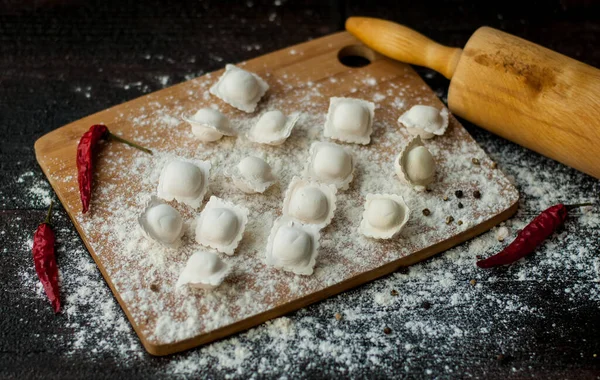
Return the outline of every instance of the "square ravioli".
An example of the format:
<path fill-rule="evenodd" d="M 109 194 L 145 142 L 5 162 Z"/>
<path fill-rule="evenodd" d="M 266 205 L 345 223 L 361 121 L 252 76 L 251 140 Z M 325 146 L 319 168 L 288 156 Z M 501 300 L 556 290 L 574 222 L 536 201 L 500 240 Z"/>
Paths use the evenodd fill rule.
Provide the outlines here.
<path fill-rule="evenodd" d="M 354 143 L 366 145 L 370 143 L 370 139 L 373 129 L 374 113 L 375 105 L 371 102 L 360 99 L 351 98 L 331 97 L 330 104 L 324 128 L 324 136 L 333 139 L 348 143 Z"/>
<path fill-rule="evenodd" d="M 227 63 L 224 74 L 218 79 L 217 83 L 210 88 L 210 93 L 216 96 L 230 105 L 242 111 L 249 113 L 254 112 L 258 103 L 270 87 L 262 78 L 255 74 L 239 68 Z"/>

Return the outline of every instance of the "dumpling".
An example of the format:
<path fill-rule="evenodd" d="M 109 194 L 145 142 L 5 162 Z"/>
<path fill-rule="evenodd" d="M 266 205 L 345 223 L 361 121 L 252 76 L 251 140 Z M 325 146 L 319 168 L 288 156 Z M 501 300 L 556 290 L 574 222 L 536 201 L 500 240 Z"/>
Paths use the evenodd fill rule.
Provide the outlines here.
<path fill-rule="evenodd" d="M 214 196 L 212 196 L 196 221 L 195 234 L 196 241 L 200 244 L 217 250 L 228 255 L 232 255 L 237 247 L 243 236 L 248 219 L 249 210 L 245 208 Z"/>
<path fill-rule="evenodd" d="M 157 193 L 157 196 L 168 201 L 176 200 L 193 208 L 198 208 L 201 204 L 208 188 L 208 184 L 209 174 L 211 166 L 209 162 L 203 161 L 194 161 L 174 160 L 165 165 L 162 170 L 160 175 Z"/>
<path fill-rule="evenodd" d="M 214 253 L 205 251 L 199 251 L 192 254 L 188 260 L 185 267 L 181 273 L 177 282 L 176 287 L 181 287 L 187 285 L 192 288 L 213 289 L 221 284 L 230 271 L 230 267 Z"/>
<path fill-rule="evenodd" d="M 191 126 L 191 130 L 195 137 L 204 142 L 211 142 L 219 140 L 222 136 L 235 136 L 236 132 L 230 127 L 229 119 L 219 111 L 211 108 L 202 108 L 189 118 L 184 117 L 184 120 L 188 122 Z"/>
<path fill-rule="evenodd" d="M 424 139 L 428 139 L 432 138 L 436 135 L 443 135 L 448 127 L 449 121 L 449 115 L 446 108 L 442 108 L 441 111 L 434 107 L 422 105 L 415 105 L 398 118 L 399 123 L 405 126 L 408 132 L 412 135 L 417 135 Z"/>
<path fill-rule="evenodd" d="M 289 137 L 300 115 L 299 113 L 295 113 L 287 117 L 279 110 L 274 110 L 263 113 L 256 123 L 247 134 L 247 138 L 251 141 L 258 143 L 275 146 L 280 145 Z"/>
<path fill-rule="evenodd" d="M 277 219 L 274 224 L 268 240 L 266 256 L 266 263 L 271 266 L 290 272 L 303 275 L 312 275 L 318 254 L 319 240 L 319 233 L 316 226 L 304 225 L 283 217 Z"/>
<path fill-rule="evenodd" d="M 373 129 L 374 111 L 375 107 L 373 103 L 360 99 L 332 97 L 331 99 L 324 130 L 324 136 L 344 142 L 361 144 L 365 145 L 370 143 L 370 136 Z"/>
<path fill-rule="evenodd" d="M 268 84 L 261 78 L 255 74 L 239 68 L 231 64 L 227 64 L 224 72 L 215 85 L 211 86 L 210 93 L 218 97 L 225 102 L 234 107 L 242 111 L 250 113 L 254 112 L 258 103 L 269 88 Z"/>
<path fill-rule="evenodd" d="M 359 230 L 364 235 L 371 238 L 380 239 L 389 239 L 397 235 L 402 229 L 409 219 L 410 211 L 408 207 L 401 196 L 397 195 L 383 194 L 368 194 L 366 198 L 365 207 Z"/>
<path fill-rule="evenodd" d="M 228 174 L 232 179 L 233 183 L 242 191 L 249 194 L 256 193 L 264 193 L 270 186 L 274 184 L 277 180 L 273 174 L 270 166 L 267 162 L 260 158 L 252 156 L 248 156 L 240 161 Z"/>
<path fill-rule="evenodd" d="M 318 229 L 322 229 L 330 223 L 334 215 L 336 207 L 336 194 L 337 190 L 334 185 L 328 185 L 316 182 L 311 182 L 294 176 L 287 190 L 283 205 L 283 215 L 301 223 L 315 225 Z"/>
<path fill-rule="evenodd" d="M 426 185 L 434 181 L 435 174 L 435 161 L 432 155 L 429 151 L 423 144 L 420 137 L 416 135 L 408 144 L 397 157 L 394 164 L 396 173 L 400 179 L 412 185 L 418 190 L 424 190 Z"/>
<path fill-rule="evenodd" d="M 354 157 L 350 151 L 339 145 L 331 143 L 316 142 L 311 145 L 309 155 L 309 160 L 305 168 L 304 173 L 306 178 L 328 184 L 332 184 L 339 189 L 346 190 L 353 179 L 353 175 L 355 166 L 355 161 Z"/>
<path fill-rule="evenodd" d="M 156 197 L 152 196 L 145 209 L 138 219 L 141 228 L 145 236 L 152 240 L 156 241 L 165 246 L 171 248 L 177 248 L 181 243 L 181 238 L 184 232 L 184 222 L 179 212 L 172 207 Z"/>

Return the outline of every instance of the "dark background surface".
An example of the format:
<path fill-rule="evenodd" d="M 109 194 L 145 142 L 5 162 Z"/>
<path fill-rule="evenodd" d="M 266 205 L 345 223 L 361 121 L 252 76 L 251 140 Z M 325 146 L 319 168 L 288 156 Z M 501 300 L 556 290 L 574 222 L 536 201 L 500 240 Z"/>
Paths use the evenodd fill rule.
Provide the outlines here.
<path fill-rule="evenodd" d="M 263 2 L 71 1 L 0 1 L 0 260 L 0 378 L 158 377 L 175 374 L 168 369 L 173 362 L 200 358 L 204 351 L 157 359 L 145 354 L 115 355 L 110 348 L 92 352 L 102 345 L 102 337 L 114 334 L 113 326 L 85 325 L 85 314 L 54 317 L 43 297 L 33 296 L 18 274 L 32 265 L 26 240 L 44 216 L 46 204 L 31 191 L 33 180 L 44 181 L 33 154 L 33 142 L 43 134 L 82 117 L 139 96 L 222 67 L 226 62 L 237 62 L 343 29 L 344 18 L 353 15 L 382 17 L 405 24 L 446 45 L 462 46 L 479 25 L 488 25 L 513 33 L 592 65 L 600 67 L 600 2 L 584 1 L 509 2 L 427 1 L 360 2 L 356 1 Z M 494 296 L 517 297 L 530 308 L 518 317 L 503 317 L 501 312 L 481 300 L 473 319 L 456 307 L 437 311 L 439 318 L 455 319 L 465 331 L 479 331 L 491 319 L 503 327 L 489 336 L 467 339 L 457 347 L 437 347 L 429 341 L 407 336 L 402 339 L 422 348 L 409 354 L 397 353 L 384 365 L 373 362 L 351 367 L 319 355 L 287 364 L 256 374 L 257 360 L 244 361 L 245 373 L 209 361 L 201 372 L 180 374 L 217 378 L 226 374 L 243 377 L 253 376 L 452 377 L 500 378 L 505 377 L 600 378 L 600 352 L 598 276 L 577 275 L 578 267 L 545 267 L 535 261 L 543 254 L 576 254 L 579 246 L 590 251 L 580 262 L 585 268 L 597 264 L 599 247 L 597 225 L 576 220 L 564 227 L 570 239 L 545 248 L 526 264 L 543 269 L 529 281 L 520 281 L 511 270 L 496 273 L 497 282 L 480 280 Z M 465 122 L 467 129 L 508 175 L 514 176 L 523 199 L 515 224 L 521 225 L 537 213 L 548 200 L 598 200 L 598 181 L 494 136 Z M 391 277 L 297 312 L 289 317 L 300 324 L 307 315 L 327 326 L 334 310 L 362 304 L 367 309 L 371 303 L 363 300 L 374 291 L 384 290 L 393 281 Z M 64 211 L 59 206 L 55 223 L 65 237 L 62 250 L 87 255 Z M 371 333 L 373 324 L 388 324 L 395 331 L 403 331 L 393 307 L 373 311 L 373 320 L 344 328 Z M 425 69 L 418 69 L 428 84 L 445 100 L 448 80 Z M 80 329 L 95 329 L 96 339 L 73 346 L 73 323 Z M 260 339 L 251 345 L 255 358 L 274 354 L 263 350 Z M 67 273 L 77 273 L 67 253 L 59 261 Z M 108 289 L 97 273 L 91 277 L 105 294 Z M 316 338 L 336 342 L 326 327 Z M 412 289 L 428 289 L 427 281 L 416 280 Z M 132 329 L 118 333 L 137 344 Z M 570 298 L 555 289 L 576 289 Z M 367 352 L 374 344 L 367 340 L 359 344 Z M 63 278 L 65 293 L 70 290 L 68 281 Z M 88 305 L 90 315 L 96 313 L 93 305 Z M 496 360 L 498 354 L 506 355 L 504 360 Z"/>

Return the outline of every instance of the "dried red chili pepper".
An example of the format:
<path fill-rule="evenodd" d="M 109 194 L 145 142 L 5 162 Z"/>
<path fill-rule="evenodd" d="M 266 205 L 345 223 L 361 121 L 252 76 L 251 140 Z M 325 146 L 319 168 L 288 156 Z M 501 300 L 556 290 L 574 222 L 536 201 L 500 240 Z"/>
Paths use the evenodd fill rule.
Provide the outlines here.
<path fill-rule="evenodd" d="M 55 255 L 55 235 L 50 224 L 50 220 L 53 203 L 51 202 L 45 221 L 38 226 L 34 235 L 32 252 L 36 271 L 39 279 L 43 286 L 46 294 L 51 303 L 55 313 L 59 312 L 61 306 L 58 285 L 58 272 Z"/>
<path fill-rule="evenodd" d="M 148 149 L 126 140 L 116 135 L 112 134 L 106 126 L 101 124 L 92 125 L 88 131 L 84 133 L 79 142 L 77 149 L 77 156 L 76 160 L 77 164 L 79 189 L 82 205 L 82 214 L 88 211 L 91 198 L 94 163 L 94 154 L 99 141 L 110 138 L 141 150 L 152 155 L 152 152 Z"/>
<path fill-rule="evenodd" d="M 489 268 L 509 264 L 514 262 L 522 258 L 530 253 L 566 221 L 568 210 L 578 207 L 592 205 L 587 203 L 583 204 L 570 205 L 558 204 L 545 210 L 519 232 L 517 238 L 500 252 L 486 259 L 477 261 L 477 266 L 481 268 Z"/>

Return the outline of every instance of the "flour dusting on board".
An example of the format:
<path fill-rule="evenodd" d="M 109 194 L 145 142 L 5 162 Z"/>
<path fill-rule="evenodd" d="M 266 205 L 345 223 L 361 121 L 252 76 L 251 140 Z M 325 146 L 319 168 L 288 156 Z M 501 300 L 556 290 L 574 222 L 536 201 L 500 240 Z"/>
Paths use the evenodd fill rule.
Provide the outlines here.
<path fill-rule="evenodd" d="M 323 130 L 329 97 L 335 95 L 332 88 L 320 82 L 310 82 L 304 87 L 294 77 L 277 78 L 266 71 L 265 79 L 278 89 L 259 105 L 257 115 L 269 109 L 300 109 L 302 115 L 290 137 L 281 148 L 252 143 L 244 137 L 253 124 L 254 119 L 227 106 L 207 93 L 215 78 L 209 75 L 185 84 L 186 102 L 172 96 L 162 102 L 152 101 L 112 120 L 97 120 L 109 125 L 123 120 L 135 127 L 128 137 L 154 150 L 154 156 L 132 151 L 130 156 L 123 154 L 127 147 L 112 145 L 101 151 L 98 160 L 99 170 L 91 215 L 77 214 L 76 219 L 87 233 L 87 238 L 142 334 L 153 344 L 172 343 L 212 331 L 323 289 L 447 239 L 480 223 L 507 209 L 518 200 L 518 195 L 500 171 L 492 168 L 492 162 L 453 118 L 446 136 L 427 141 L 426 145 L 436 159 L 438 176 L 428 192 L 417 193 L 394 178 L 393 160 L 410 135 L 396 124 L 397 117 L 411 104 L 440 104 L 433 94 L 423 98 L 417 95 L 422 90 L 400 81 L 388 81 L 358 74 L 352 80 L 357 88 L 351 96 L 364 99 L 381 98 L 380 94 L 404 98 L 393 102 L 393 106 L 377 105 L 371 144 L 366 146 L 345 145 L 356 158 L 357 169 L 349 190 L 338 192 L 336 213 L 331 224 L 321 231 L 320 251 L 313 275 L 308 277 L 294 275 L 266 266 L 264 260 L 268 235 L 274 220 L 281 215 L 284 192 L 293 177 L 301 175 L 313 141 L 324 141 Z M 211 162 L 209 193 L 250 209 L 249 220 L 244 237 L 233 257 L 220 256 L 232 269 L 228 278 L 220 287 L 210 292 L 175 287 L 178 277 L 190 255 L 199 249 L 190 230 L 183 236 L 183 248 L 170 250 L 143 237 L 137 224 L 137 217 L 156 190 L 162 166 L 176 158 L 203 160 Z M 358 233 L 367 193 L 400 194 L 415 212 L 397 239 L 384 242 L 371 240 Z M 215 143 L 200 143 L 192 137 L 189 126 L 183 121 L 176 125 L 171 121 L 179 115 L 190 114 L 201 106 L 218 108 L 230 118 L 231 125 L 240 132 L 237 138 L 225 137 Z M 249 154 L 269 162 L 280 181 L 263 194 L 245 195 L 223 173 Z M 184 205 L 171 201 L 189 224 L 198 214 Z M 459 188 L 465 191 L 464 208 L 456 208 L 456 199 L 443 201 Z M 478 189 L 482 195 L 478 200 L 469 194 Z M 419 211 L 426 207 L 432 214 L 426 217 Z M 410 84 L 410 69 L 406 68 L 405 76 Z M 456 223 L 446 223 L 447 216 L 452 216 Z M 77 210 L 79 205 L 74 201 L 68 206 Z M 472 158 L 477 158 L 481 165 L 473 166 Z M 54 181 L 66 181 L 55 176 Z"/>
<path fill-rule="evenodd" d="M 542 310 L 532 304 L 529 298 L 507 290 L 503 284 L 508 280 L 522 280 L 523 284 L 572 279 L 554 290 L 558 294 L 567 294 L 573 304 L 600 302 L 600 261 L 591 249 L 581 248 L 577 254 L 568 254 L 574 241 L 587 243 L 592 248 L 600 237 L 600 216 L 596 211 L 584 210 L 575 214 L 567 224 L 567 233 L 555 235 L 552 243 L 542 246 L 533 256 L 512 265 L 501 273 L 480 270 L 474 264 L 476 255 L 490 255 L 503 247 L 496 237 L 497 228 L 432 259 L 292 314 L 265 323 L 246 332 L 170 358 L 160 364 L 158 371 L 164 375 L 199 376 L 210 366 L 227 378 L 254 378 L 264 376 L 300 376 L 313 365 L 311 358 L 318 356 L 329 366 L 349 375 L 375 369 L 397 377 L 399 369 L 411 374 L 423 372 L 416 359 L 425 354 L 430 357 L 435 373 L 453 374 L 458 365 L 450 352 L 468 353 L 470 348 L 463 345 L 471 339 L 493 340 L 498 353 L 509 352 L 525 344 L 528 338 L 521 329 L 503 331 L 503 326 L 530 320 L 541 323 L 547 322 Z M 68 327 L 74 334 L 40 337 L 68 347 L 66 355 L 81 358 L 84 352 L 94 357 L 115 358 L 121 367 L 135 366 L 135 358 L 149 360 L 135 334 L 74 229 L 62 227 L 58 231 L 61 280 L 61 292 L 66 296 L 63 313 Z M 31 264 L 27 261 L 19 275 L 18 287 L 25 297 L 39 299 L 39 304 L 49 308 L 46 296 Z M 526 224 L 533 209 L 522 212 L 503 225 L 510 231 L 509 241 Z M 25 256 L 32 250 L 30 236 L 14 242 L 15 248 Z M 551 194 L 541 198 L 528 197 L 548 206 L 557 200 Z M 57 225 L 69 224 L 63 211 L 56 212 Z M 389 336 L 382 332 L 386 325 L 392 326 L 393 331 Z M 529 185 L 545 185 L 532 174 L 533 181 Z M 40 174 L 36 174 L 35 188 L 43 181 Z M 29 199 L 32 206 L 42 201 L 39 197 Z M 481 357 L 482 366 L 495 358 Z M 478 279 L 475 287 L 469 284 L 470 279 Z M 493 325 L 498 318 L 502 320 L 501 327 Z M 527 175 L 525 169 L 518 168 L 522 175 Z M 56 341 L 65 338 L 71 339 L 65 343 Z M 474 324 L 483 327 L 473 330 Z M 591 234 L 580 231 L 597 231 Z"/>

